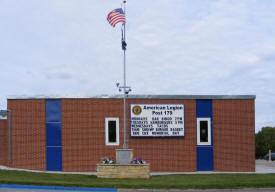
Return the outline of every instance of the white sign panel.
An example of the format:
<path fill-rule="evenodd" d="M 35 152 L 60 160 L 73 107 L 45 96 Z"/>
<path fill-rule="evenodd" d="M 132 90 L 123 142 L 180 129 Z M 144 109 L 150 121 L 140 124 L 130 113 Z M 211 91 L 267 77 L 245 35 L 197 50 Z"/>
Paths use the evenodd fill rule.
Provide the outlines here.
<path fill-rule="evenodd" d="M 134 137 L 175 137 L 184 136 L 184 104 L 131 104 L 130 106 L 131 114 L 130 118 L 131 136 Z"/>

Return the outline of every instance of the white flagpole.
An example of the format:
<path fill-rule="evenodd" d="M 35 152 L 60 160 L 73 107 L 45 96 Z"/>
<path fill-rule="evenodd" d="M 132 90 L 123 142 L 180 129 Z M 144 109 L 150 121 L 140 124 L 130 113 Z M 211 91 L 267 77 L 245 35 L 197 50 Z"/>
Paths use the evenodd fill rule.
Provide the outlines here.
<path fill-rule="evenodd" d="M 123 86 L 120 86 L 118 82 L 117 85 L 118 89 L 119 87 L 119 91 L 123 90 L 123 124 L 124 138 L 123 149 L 128 149 L 127 129 L 127 119 L 126 102 L 127 96 L 131 90 L 131 89 L 128 85 L 127 87 L 126 76 L 126 45 L 127 47 L 126 40 L 126 0 L 123 0 L 124 7 L 125 23 L 123 24 L 122 37 L 122 41 L 123 59 Z"/>
<path fill-rule="evenodd" d="M 123 105 L 124 123 L 123 121 L 124 127 L 124 140 L 123 149 L 127 149 L 128 148 L 127 133 L 126 134 L 127 128 L 127 122 L 126 105 L 126 74 L 126 47 L 122 50 L 124 51 L 123 68 L 124 79 L 123 90 L 124 94 L 123 99 Z M 127 36 L 125 35 L 126 33 L 126 0 L 123 0 L 124 8 L 125 19 L 124 28 L 123 40 L 122 44 L 127 41 L 126 40 L 125 38 Z M 122 47 L 124 46 L 123 44 Z"/>

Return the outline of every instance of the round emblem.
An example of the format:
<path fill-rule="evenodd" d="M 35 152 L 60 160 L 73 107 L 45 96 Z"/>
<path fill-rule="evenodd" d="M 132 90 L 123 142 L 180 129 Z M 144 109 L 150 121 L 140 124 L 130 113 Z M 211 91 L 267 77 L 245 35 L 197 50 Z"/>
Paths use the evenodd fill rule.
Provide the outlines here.
<path fill-rule="evenodd" d="M 137 105 L 132 108 L 132 112 L 136 115 L 139 115 L 142 111 L 141 107 Z"/>

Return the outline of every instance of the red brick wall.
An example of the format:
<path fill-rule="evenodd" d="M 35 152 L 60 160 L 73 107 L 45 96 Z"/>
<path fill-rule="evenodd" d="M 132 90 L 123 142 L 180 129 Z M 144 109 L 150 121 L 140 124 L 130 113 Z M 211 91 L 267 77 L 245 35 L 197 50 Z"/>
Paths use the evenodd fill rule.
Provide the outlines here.
<path fill-rule="evenodd" d="M 8 100 L 8 107 L 12 112 L 12 162 L 11 167 L 30 169 L 41 170 L 45 170 L 46 164 L 45 156 L 46 152 L 45 141 L 46 138 L 45 133 L 45 100 Z"/>
<path fill-rule="evenodd" d="M 115 157 L 115 148 L 122 148 L 123 140 L 123 131 L 122 127 L 123 123 L 123 104 L 122 100 L 116 99 L 62 99 L 62 141 L 63 171 L 95 171 L 96 164 L 101 162 L 102 157 Z M 120 146 L 105 146 L 105 117 L 119 117 L 120 131 Z"/>
<path fill-rule="evenodd" d="M 130 100 L 129 103 L 134 103 L 145 104 L 149 103 L 178 104 L 184 104 L 185 124 L 185 136 L 180 138 L 129 138 L 129 148 L 134 149 L 134 156 L 144 158 L 151 166 L 151 171 L 156 172 L 179 172 L 196 171 L 196 104 L 195 100 Z M 128 109 L 128 118 L 130 114 Z M 130 125 L 127 126 L 130 127 Z M 130 135 L 130 133 L 127 134 Z"/>
<path fill-rule="evenodd" d="M 102 157 L 115 157 L 115 149 L 122 148 L 123 142 L 123 99 L 62 99 L 62 157 L 63 171 L 95 171 L 96 165 Z M 255 155 L 254 130 L 255 126 L 254 107 L 254 100 L 213 100 L 214 167 L 215 171 L 255 171 Z M 175 171 L 179 172 L 186 171 L 196 171 L 196 100 L 138 100 L 130 99 L 128 102 L 128 110 L 131 103 L 158 103 L 162 104 L 173 103 L 183 103 L 185 107 L 185 137 L 179 138 L 130 138 L 129 121 L 128 122 L 128 128 L 129 148 L 134 149 L 134 157 L 141 157 L 151 164 L 151 171 Z M 45 100 L 41 99 L 35 100 L 8 100 L 8 108 L 12 110 L 12 163 L 10 166 L 14 167 L 41 170 L 46 170 Z M 118 117 L 120 126 L 120 146 L 105 146 L 105 117 Z M 6 134 L 0 128 L 0 136 Z M 131 111 L 127 110 L 129 119 L 130 112 Z"/>
<path fill-rule="evenodd" d="M 119 99 L 62 99 L 62 135 L 63 157 L 63 171 L 94 171 L 98 162 L 99 164 L 102 157 L 115 157 L 115 149 L 122 148 L 123 142 L 123 102 Z M 151 171 L 196 171 L 196 136 L 194 131 L 196 127 L 195 114 L 195 100 L 177 100 L 129 100 L 127 104 L 134 103 L 185 103 L 185 138 L 131 138 L 128 136 L 129 140 L 129 148 L 134 149 L 134 156 L 144 158 L 147 162 L 151 164 Z M 120 126 L 120 146 L 105 146 L 105 117 L 118 117 Z M 129 129 L 127 135 L 131 134 Z M 129 109 L 128 111 L 128 118 L 129 116 Z"/>
<path fill-rule="evenodd" d="M 214 171 L 243 171 L 247 172 L 251 171 L 255 171 L 255 117 L 254 100 L 213 100 L 213 123 L 214 145 Z"/>
<path fill-rule="evenodd" d="M 0 165 L 7 165 L 8 161 L 8 120 L 0 120 Z"/>

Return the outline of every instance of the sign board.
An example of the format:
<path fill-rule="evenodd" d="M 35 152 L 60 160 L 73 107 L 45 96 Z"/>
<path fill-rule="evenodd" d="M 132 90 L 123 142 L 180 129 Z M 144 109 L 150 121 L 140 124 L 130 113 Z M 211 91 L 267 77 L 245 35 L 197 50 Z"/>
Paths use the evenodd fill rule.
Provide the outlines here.
<path fill-rule="evenodd" d="M 184 104 L 130 104 L 130 120 L 131 136 L 134 137 L 184 137 Z"/>

